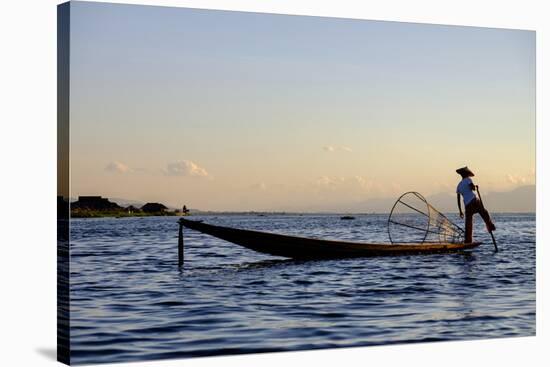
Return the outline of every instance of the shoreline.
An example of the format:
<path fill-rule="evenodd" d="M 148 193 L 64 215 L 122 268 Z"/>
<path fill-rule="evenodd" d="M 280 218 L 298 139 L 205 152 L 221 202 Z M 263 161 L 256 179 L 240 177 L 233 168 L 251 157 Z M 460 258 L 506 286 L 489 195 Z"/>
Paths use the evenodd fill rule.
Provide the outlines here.
<path fill-rule="evenodd" d="M 70 212 L 70 218 L 116 218 L 139 217 L 164 216 L 185 216 L 185 215 L 172 212 L 154 212 L 150 213 L 144 212 L 134 212 L 130 213 L 126 212 L 114 212 L 110 211 L 106 212 L 100 211 L 80 211 L 76 212 Z"/>
<path fill-rule="evenodd" d="M 95 212 L 93 213 L 87 213 L 83 215 L 79 213 L 71 213 L 70 218 L 72 219 L 101 218 L 120 218 L 143 217 L 159 217 L 163 216 L 170 217 L 182 217 L 205 216 L 256 216 L 260 217 L 279 216 L 345 216 L 349 215 L 356 216 L 383 215 L 389 215 L 389 212 L 371 212 L 367 213 L 339 212 L 195 212 L 191 214 L 184 214 L 171 212 L 157 213 L 103 213 Z M 491 215 L 536 215 L 536 212 L 495 212 Z M 458 212 L 445 212 L 446 215 L 458 215 Z"/>

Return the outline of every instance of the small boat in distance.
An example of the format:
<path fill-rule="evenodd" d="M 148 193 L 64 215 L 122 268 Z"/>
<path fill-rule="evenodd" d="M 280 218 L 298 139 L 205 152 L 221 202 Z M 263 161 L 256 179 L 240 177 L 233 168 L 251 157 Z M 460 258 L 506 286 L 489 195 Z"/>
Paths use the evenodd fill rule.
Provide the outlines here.
<path fill-rule="evenodd" d="M 355 218 L 356 217 L 352 216 L 347 215 L 345 216 L 340 217 L 341 220 L 354 220 Z"/>
<path fill-rule="evenodd" d="M 207 234 L 247 248 L 262 253 L 277 256 L 299 259 L 311 259 L 356 257 L 434 253 L 445 253 L 471 249 L 479 246 L 481 242 L 467 243 L 443 243 L 439 242 L 409 243 L 367 243 L 344 241 L 327 240 L 278 234 L 274 233 L 240 229 L 213 225 L 181 218 L 178 222 L 181 226 Z"/>

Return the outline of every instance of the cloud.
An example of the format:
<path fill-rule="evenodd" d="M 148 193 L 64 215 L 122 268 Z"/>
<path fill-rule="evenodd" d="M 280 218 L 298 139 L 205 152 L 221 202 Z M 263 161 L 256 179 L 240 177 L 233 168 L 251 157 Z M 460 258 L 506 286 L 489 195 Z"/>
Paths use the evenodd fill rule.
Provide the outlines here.
<path fill-rule="evenodd" d="M 403 189 L 401 185 L 397 183 L 391 182 L 384 183 L 364 176 L 357 175 L 355 176 L 341 177 L 321 176 L 312 182 L 310 186 L 313 190 L 313 192 L 320 194 L 326 194 L 335 195 L 334 198 L 358 197 L 379 196 L 389 195 L 393 196 L 399 194 Z"/>
<path fill-rule="evenodd" d="M 518 176 L 510 174 L 507 174 L 506 177 L 507 181 L 512 184 L 525 183 L 526 181 L 527 180 L 523 177 Z"/>
<path fill-rule="evenodd" d="M 351 152 L 353 151 L 352 148 L 351 148 L 347 146 L 335 146 L 330 145 L 326 146 L 323 146 L 323 150 L 327 152 L 333 152 L 338 151 Z"/>
<path fill-rule="evenodd" d="M 314 185 L 319 188 L 324 189 L 331 189 L 335 187 L 337 183 L 341 178 L 333 178 L 326 176 L 321 176 L 315 180 Z"/>
<path fill-rule="evenodd" d="M 115 161 L 108 163 L 104 170 L 111 173 L 127 173 L 132 172 L 132 169 L 128 166 L 120 162 Z"/>
<path fill-rule="evenodd" d="M 256 183 L 250 186 L 250 189 L 260 191 L 265 191 L 267 189 L 267 185 L 263 182 L 258 182 L 260 183 Z"/>
<path fill-rule="evenodd" d="M 183 160 L 178 162 L 169 163 L 164 171 L 165 175 L 170 176 L 177 176 L 200 177 L 207 177 L 209 176 L 208 172 L 197 164 L 191 161 L 187 160 Z"/>
<path fill-rule="evenodd" d="M 314 186 L 320 189 L 327 190 L 360 190 L 371 190 L 373 186 L 373 182 L 361 176 L 345 177 L 337 177 L 321 176 L 314 181 Z"/>
<path fill-rule="evenodd" d="M 521 175 L 507 174 L 506 177 L 507 182 L 514 185 L 521 185 L 534 184 L 535 182 L 535 173 L 533 170 L 532 172 L 526 175 Z"/>

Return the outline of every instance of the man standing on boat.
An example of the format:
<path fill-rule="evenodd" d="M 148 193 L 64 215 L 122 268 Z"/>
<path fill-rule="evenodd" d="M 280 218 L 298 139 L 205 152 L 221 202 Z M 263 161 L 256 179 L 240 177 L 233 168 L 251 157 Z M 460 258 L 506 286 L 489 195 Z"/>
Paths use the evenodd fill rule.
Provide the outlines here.
<path fill-rule="evenodd" d="M 473 239 L 473 215 L 479 213 L 484 221 L 489 232 L 491 232 L 497 228 L 492 221 L 488 212 L 483 206 L 480 200 L 475 193 L 476 187 L 471 178 L 475 174 L 466 166 L 455 170 L 462 178 L 457 187 L 457 202 L 461 219 L 465 217 L 461 207 L 460 196 L 462 195 L 464 203 L 466 216 L 465 221 L 465 243 L 471 243 Z"/>

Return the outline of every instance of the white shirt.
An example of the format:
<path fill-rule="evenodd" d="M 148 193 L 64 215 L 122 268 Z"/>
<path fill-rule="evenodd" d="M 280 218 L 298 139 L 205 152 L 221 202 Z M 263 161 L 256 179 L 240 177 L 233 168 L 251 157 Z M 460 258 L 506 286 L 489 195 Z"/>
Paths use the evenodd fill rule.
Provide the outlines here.
<path fill-rule="evenodd" d="M 462 179 L 458 185 L 457 188 L 456 192 L 462 195 L 465 207 L 469 203 L 474 199 L 476 198 L 475 192 L 471 189 L 471 184 L 472 186 L 473 182 L 470 177 L 469 177 Z"/>

